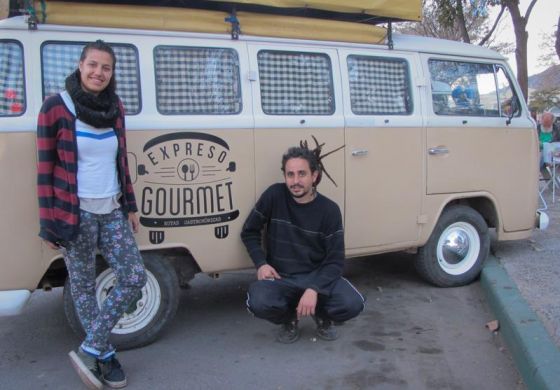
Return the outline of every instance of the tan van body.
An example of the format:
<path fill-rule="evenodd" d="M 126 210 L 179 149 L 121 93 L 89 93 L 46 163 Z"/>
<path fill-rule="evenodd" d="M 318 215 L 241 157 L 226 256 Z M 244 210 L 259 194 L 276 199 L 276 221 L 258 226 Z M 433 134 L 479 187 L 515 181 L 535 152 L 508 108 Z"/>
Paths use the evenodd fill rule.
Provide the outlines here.
<path fill-rule="evenodd" d="M 460 213 L 467 208 L 478 214 L 499 240 L 526 239 L 538 224 L 538 144 L 535 129 L 512 73 L 502 56 L 485 48 L 446 41 L 394 34 L 394 46 L 299 39 L 271 38 L 243 35 L 232 41 L 231 35 L 45 24 L 31 31 L 22 16 L 0 21 L 0 51 L 5 58 L 8 50 L 17 61 L 0 64 L 1 107 L 0 116 L 0 179 L 3 189 L 0 207 L 0 314 L 13 314 L 21 311 L 31 291 L 64 285 L 66 273 L 63 258 L 40 241 L 36 189 L 36 122 L 41 103 L 47 95 L 63 88 L 60 80 L 77 65 L 77 55 L 84 42 L 101 39 L 126 51 L 126 58 L 117 50 L 117 90 L 127 109 L 126 120 L 129 160 L 142 226 L 136 238 L 147 262 L 163 264 L 171 281 L 168 288 L 163 286 L 155 269 L 144 294 L 173 294 L 198 272 L 210 274 L 252 267 L 239 236 L 244 221 L 262 191 L 274 182 L 282 181 L 280 158 L 287 148 L 305 141 L 313 148 L 317 139 L 324 153 L 345 146 L 322 161 L 333 182 L 324 176 L 318 190 L 338 203 L 344 216 L 347 258 L 386 252 L 422 249 L 432 242 L 435 229 L 452 226 L 459 240 L 476 240 L 477 232 L 468 226 L 437 223 L 451 206 Z M 282 91 L 264 90 L 273 85 L 263 72 L 283 72 L 283 66 L 307 66 L 309 62 L 322 69 L 326 89 L 310 87 L 310 99 L 322 100 L 323 108 L 307 102 L 283 102 Z M 202 110 L 179 88 L 173 61 L 165 61 L 172 57 L 188 67 L 192 58 L 202 58 L 206 67 L 199 76 L 208 78 L 215 92 L 205 94 Z M 447 75 L 446 66 L 473 70 L 471 80 L 479 80 L 477 102 L 470 111 L 454 106 L 451 90 L 459 75 Z M 376 87 L 364 88 L 362 65 L 395 71 L 405 92 L 394 92 L 397 109 L 393 109 L 391 95 L 376 95 Z M 150 310 L 130 333 L 159 320 L 160 302 L 143 297 Z M 427 279 L 439 285 L 465 284 L 479 275 L 481 263 L 474 274 L 460 280 Z M 141 340 L 122 339 L 125 348 L 150 342 L 149 337 Z M 9 72 L 21 72 L 18 86 L 11 88 Z M 236 79 L 221 90 L 216 82 L 229 76 Z M 508 115 L 505 98 L 516 102 L 513 116 Z M 119 79 L 119 64 L 134 81 Z M 104 272 L 99 283 L 111 286 L 111 276 Z M 483 239 L 481 252 L 480 262 L 488 255 Z M 281 80 L 289 87 L 290 73 L 279 76 Z M 381 110 L 376 112 L 375 98 L 381 101 Z M 490 88 L 499 77 L 506 82 Z M 470 273 L 470 266 L 454 274 Z M 133 85 L 124 95 L 122 85 Z M 173 317 L 173 306 L 165 318 Z M 176 309 L 177 296 L 171 298 Z M 502 99 L 505 89 L 511 94 Z"/>

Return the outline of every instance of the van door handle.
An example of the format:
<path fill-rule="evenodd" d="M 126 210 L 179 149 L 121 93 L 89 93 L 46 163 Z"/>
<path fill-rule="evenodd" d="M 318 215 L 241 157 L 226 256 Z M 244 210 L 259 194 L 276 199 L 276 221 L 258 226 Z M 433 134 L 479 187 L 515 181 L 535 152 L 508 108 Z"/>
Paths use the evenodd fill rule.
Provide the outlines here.
<path fill-rule="evenodd" d="M 448 148 L 444 146 L 437 146 L 439 147 L 434 147 L 429 149 L 429 154 L 432 155 L 437 155 L 448 154 L 449 152 Z"/>
<path fill-rule="evenodd" d="M 364 156 L 368 154 L 368 150 L 362 149 L 356 149 L 358 150 L 354 150 L 351 152 L 352 156 Z"/>

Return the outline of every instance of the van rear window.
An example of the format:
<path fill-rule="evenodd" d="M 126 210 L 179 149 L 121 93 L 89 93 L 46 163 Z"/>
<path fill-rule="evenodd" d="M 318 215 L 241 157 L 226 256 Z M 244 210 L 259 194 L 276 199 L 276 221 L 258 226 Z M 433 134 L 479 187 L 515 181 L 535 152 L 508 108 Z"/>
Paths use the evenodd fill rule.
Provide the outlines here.
<path fill-rule="evenodd" d="M 23 53 L 22 47 L 18 42 L 7 40 L 0 40 L 0 116 L 4 117 L 9 116 L 17 116 L 22 115 L 25 110 L 26 102 L 24 78 Z"/>
<path fill-rule="evenodd" d="M 262 110 L 268 115 L 330 115 L 334 113 L 335 107 L 332 72 L 330 58 L 325 54 L 319 53 L 295 52 L 260 50 L 257 55 L 258 63 Z"/>
<path fill-rule="evenodd" d="M 407 62 L 400 59 L 383 59 L 374 57 L 351 55 L 347 57 L 348 74 L 349 78 L 351 107 L 353 113 L 357 115 L 376 115 L 383 114 L 402 115 L 411 113 L 410 90 Z"/>
<path fill-rule="evenodd" d="M 222 48 L 159 46 L 154 51 L 157 103 L 158 111 L 165 115 L 177 115 L 181 114 L 200 115 L 231 115 L 241 113 L 242 105 L 238 54 L 232 49 Z"/>
<path fill-rule="evenodd" d="M 43 81 L 43 98 L 60 92 L 64 90 L 66 77 L 77 68 L 82 49 L 85 44 L 84 42 L 47 42 L 42 45 L 41 53 Z M 136 48 L 131 45 L 125 44 L 111 44 L 117 59 L 115 74 L 117 85 L 117 93 L 122 101 L 127 115 L 139 114 L 141 107 L 140 78 L 138 64 L 138 56 Z"/>

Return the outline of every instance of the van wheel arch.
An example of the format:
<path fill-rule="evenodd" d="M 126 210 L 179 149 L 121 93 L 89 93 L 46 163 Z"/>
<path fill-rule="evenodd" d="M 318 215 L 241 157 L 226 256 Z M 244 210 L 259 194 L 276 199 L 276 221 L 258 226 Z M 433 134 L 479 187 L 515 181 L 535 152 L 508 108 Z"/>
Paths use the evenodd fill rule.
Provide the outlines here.
<path fill-rule="evenodd" d="M 479 196 L 477 197 L 456 199 L 448 203 L 442 211 L 442 213 L 448 208 L 455 205 L 463 205 L 471 208 L 478 212 L 482 216 L 486 223 L 489 228 L 497 228 L 499 225 L 499 218 L 496 205 L 493 200 L 487 197 Z"/>
<path fill-rule="evenodd" d="M 127 314 L 117 323 L 111 334 L 110 341 L 118 350 L 131 349 L 147 345 L 159 338 L 174 318 L 179 304 L 180 294 L 180 287 L 184 286 L 200 269 L 192 257 L 173 250 L 163 251 L 143 251 L 142 255 L 148 275 L 147 285 L 142 290 L 142 296 L 130 306 Z M 85 333 L 75 310 L 70 291 L 69 277 L 66 279 L 63 292 L 64 310 L 69 324 L 73 331 L 80 337 L 84 337 Z M 114 284 L 114 276 L 111 269 L 102 261 L 98 263 L 97 271 L 96 294 L 99 303 L 106 295 L 103 291 L 110 290 Z"/>

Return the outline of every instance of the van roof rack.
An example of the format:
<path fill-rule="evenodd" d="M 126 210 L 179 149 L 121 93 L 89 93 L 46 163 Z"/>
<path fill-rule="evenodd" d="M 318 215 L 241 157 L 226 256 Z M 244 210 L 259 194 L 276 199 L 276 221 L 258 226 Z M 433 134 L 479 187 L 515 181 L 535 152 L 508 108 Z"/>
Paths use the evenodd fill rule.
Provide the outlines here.
<path fill-rule="evenodd" d="M 239 12 L 251 12 L 265 14 L 324 19 L 377 25 L 394 21 L 421 21 L 421 8 L 422 0 L 399 0 L 388 2 L 384 0 L 354 0 L 347 4 L 330 4 L 324 1 L 316 0 L 297 1 L 293 0 L 239 0 L 227 1 L 205 0 L 165 0 L 161 1 L 149 0 L 101 0 L 97 1 L 81 0 L 55 0 L 70 3 L 84 3 L 107 4 L 134 5 L 199 9 L 230 12 L 234 9 Z M 25 0 L 24 3 L 41 3 L 44 8 L 52 1 L 44 0 Z M 301 6 L 294 6 L 300 2 Z"/>
<path fill-rule="evenodd" d="M 77 0 L 69 1 L 25 0 L 29 29 L 36 29 L 40 23 L 122 28 L 138 28 L 160 30 L 170 29 L 176 31 L 231 33 L 232 39 L 238 39 L 241 34 L 261 36 L 342 41 L 377 44 L 386 43 L 391 50 L 393 48 L 392 31 L 392 23 L 407 20 L 420 20 L 421 12 L 421 0 L 394 0 L 388 6 L 385 0 L 352 0 L 348 4 L 334 4 L 319 0 L 238 0 L 234 1 L 188 0 L 141 1 L 137 0 L 91 1 Z M 104 9 L 108 10 L 105 18 L 88 19 L 87 15 L 99 15 Z M 94 6 L 97 12 L 81 12 Z M 385 29 L 377 25 L 386 24 Z"/>

